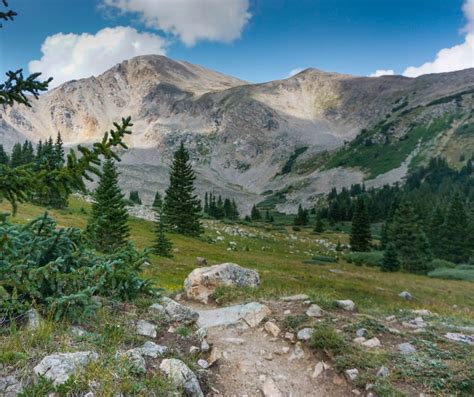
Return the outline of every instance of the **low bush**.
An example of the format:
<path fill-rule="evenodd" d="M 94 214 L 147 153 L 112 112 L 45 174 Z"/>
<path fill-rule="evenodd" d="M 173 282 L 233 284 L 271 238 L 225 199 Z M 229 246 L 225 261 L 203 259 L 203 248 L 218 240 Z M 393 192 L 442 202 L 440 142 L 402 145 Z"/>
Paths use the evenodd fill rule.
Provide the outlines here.
<path fill-rule="evenodd" d="M 356 266 L 360 266 L 364 265 L 374 267 L 380 267 L 382 263 L 383 259 L 383 252 L 379 251 L 373 251 L 371 252 L 353 252 L 345 254 L 344 258 L 347 262 L 355 264 Z"/>
<path fill-rule="evenodd" d="M 130 243 L 113 254 L 107 255 L 100 255 L 85 246 L 80 230 L 76 228 L 57 228 L 56 222 L 46 214 L 23 226 L 13 225 L 6 222 L 0 223 L 0 279 L 0 320 L 18 319 L 31 307 L 35 307 L 56 320 L 65 317 L 76 319 L 90 315 L 94 312 L 97 306 L 93 298 L 94 294 L 120 300 L 131 300 L 142 294 L 157 294 L 156 290 L 152 288 L 150 282 L 140 277 L 143 263 L 148 259 L 146 253 L 139 253 Z"/>
<path fill-rule="evenodd" d="M 462 280 L 467 281 L 474 282 L 474 267 L 469 265 L 461 265 L 454 268 L 439 268 L 432 271 L 428 273 L 428 276 L 432 278 L 437 278 L 451 280 Z"/>
<path fill-rule="evenodd" d="M 336 332 L 336 330 L 331 326 L 327 324 L 319 324 L 315 326 L 314 331 L 311 337 L 310 344 L 311 348 L 327 350 L 335 354 L 341 353 L 343 351 L 347 348 L 347 343 L 344 337 Z"/>
<path fill-rule="evenodd" d="M 440 259 L 434 259 L 428 264 L 429 270 L 434 270 L 440 268 L 456 268 L 457 265 L 454 263 L 446 260 Z"/>

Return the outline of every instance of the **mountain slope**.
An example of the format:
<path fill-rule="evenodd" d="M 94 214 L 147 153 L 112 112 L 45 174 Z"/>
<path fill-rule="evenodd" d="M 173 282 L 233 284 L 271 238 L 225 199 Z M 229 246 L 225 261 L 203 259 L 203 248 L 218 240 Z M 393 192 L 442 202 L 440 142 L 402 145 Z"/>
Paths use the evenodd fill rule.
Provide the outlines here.
<path fill-rule="evenodd" d="M 12 131 L 33 140 L 43 139 L 60 131 L 66 143 L 72 145 L 98 139 L 111 124 L 122 116 L 131 115 L 134 122 L 134 133 L 129 142 L 132 149 L 123 156 L 122 180 L 125 190 L 138 189 L 150 200 L 156 189 L 164 189 L 169 161 L 178 143 L 183 139 L 191 150 L 198 174 L 201 191 L 210 190 L 234 197 L 247 206 L 259 201 L 263 192 L 286 192 L 287 203 L 278 208 L 291 211 L 297 201 L 311 202 L 317 194 L 327 191 L 333 186 L 339 187 L 369 179 L 373 185 L 396 181 L 403 177 L 412 161 L 419 162 L 433 154 L 448 154 L 454 162 L 458 161 L 461 147 L 469 157 L 473 150 L 471 129 L 474 86 L 474 69 L 435 75 L 428 75 L 413 79 L 397 76 L 375 78 L 357 77 L 308 69 L 291 78 L 259 84 L 252 84 L 183 62 L 177 62 L 162 56 L 142 56 L 121 63 L 99 76 L 66 83 L 42 96 L 31 108 L 17 107 L 4 112 L 0 131 Z M 462 134 L 455 133 L 460 128 L 464 129 Z"/>

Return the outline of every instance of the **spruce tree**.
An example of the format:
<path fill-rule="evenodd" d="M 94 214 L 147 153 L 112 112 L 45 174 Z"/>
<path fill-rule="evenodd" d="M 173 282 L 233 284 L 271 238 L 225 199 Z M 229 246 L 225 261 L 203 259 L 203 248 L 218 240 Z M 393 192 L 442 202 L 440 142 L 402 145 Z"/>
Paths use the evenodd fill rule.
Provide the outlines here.
<path fill-rule="evenodd" d="M 256 206 L 255 204 L 254 204 L 251 210 L 251 214 L 250 217 L 252 221 L 259 221 L 261 220 L 261 216 L 260 212 Z"/>
<path fill-rule="evenodd" d="M 153 249 L 153 252 L 159 256 L 168 257 L 172 257 L 172 245 L 171 241 L 167 238 L 165 234 L 166 228 L 166 222 L 164 213 L 162 205 L 158 203 L 152 207 L 155 212 L 154 232 L 155 234 Z"/>
<path fill-rule="evenodd" d="M 384 254 L 381 266 L 381 270 L 385 272 L 395 272 L 399 270 L 400 268 L 400 263 L 395 245 L 392 243 L 388 243 L 385 251 Z"/>
<path fill-rule="evenodd" d="M 421 227 L 420 223 L 413 210 L 410 202 L 406 201 L 402 202 L 395 213 L 393 221 L 390 226 L 389 237 L 390 241 L 394 244 L 399 256 L 400 264 L 402 269 L 408 272 L 415 273 L 425 273 L 428 269 L 428 264 L 431 259 L 431 252 L 427 238 Z"/>
<path fill-rule="evenodd" d="M 161 194 L 157 191 L 155 195 L 154 200 L 152 204 L 152 207 L 161 210 L 163 203 L 162 199 Z"/>
<path fill-rule="evenodd" d="M 238 220 L 240 216 L 237 205 L 234 199 L 232 199 L 231 206 L 231 219 L 234 220 Z"/>
<path fill-rule="evenodd" d="M 56 141 L 54 145 L 53 152 L 53 156 L 56 167 L 62 167 L 64 163 L 64 159 L 65 155 L 64 150 L 62 138 L 60 133 L 58 132 Z"/>
<path fill-rule="evenodd" d="M 9 157 L 2 144 L 0 144 L 0 165 L 8 165 L 10 161 L 9 158 Z"/>
<path fill-rule="evenodd" d="M 309 212 L 305 209 L 303 208 L 301 204 L 298 207 L 297 214 L 294 220 L 294 225 L 300 226 L 304 226 L 308 224 L 309 220 Z"/>
<path fill-rule="evenodd" d="M 366 204 L 364 199 L 361 197 L 357 199 L 353 218 L 350 239 L 351 251 L 370 251 L 371 236 L 370 223 L 369 216 Z"/>
<path fill-rule="evenodd" d="M 179 149 L 175 152 L 170 174 L 170 184 L 166 192 L 164 203 L 164 212 L 168 226 L 178 233 L 193 236 L 199 236 L 202 232 L 202 228 L 200 220 L 202 210 L 200 201 L 195 194 L 195 189 L 194 185 L 195 175 L 191 165 L 188 152 L 185 148 L 182 141 Z"/>
<path fill-rule="evenodd" d="M 459 193 L 456 193 L 452 199 L 447 212 L 445 222 L 443 226 L 442 237 L 438 244 L 441 245 L 441 253 L 440 257 L 455 263 L 461 263 L 465 262 L 469 259 L 470 253 L 469 240 L 466 238 L 469 224 L 468 216 L 465 210 L 463 202 Z"/>
<path fill-rule="evenodd" d="M 15 143 L 17 144 L 14 144 L 10 158 L 10 166 L 13 168 L 19 167 L 19 166 L 23 165 L 22 146 L 20 143 Z"/>
<path fill-rule="evenodd" d="M 439 206 L 434 210 L 429 223 L 428 231 L 427 235 L 429 239 L 434 255 L 438 258 L 442 258 L 444 249 L 443 248 L 443 242 L 444 228 L 445 218 L 443 209 Z"/>
<path fill-rule="evenodd" d="M 94 194 L 94 202 L 92 206 L 92 211 L 87 228 L 87 234 L 92 245 L 101 252 L 108 253 L 114 252 L 118 248 L 124 245 L 129 237 L 128 216 L 124 197 L 118 185 L 118 175 L 114 161 L 108 158 L 103 167 L 99 182 Z"/>
<path fill-rule="evenodd" d="M 130 201 L 134 204 L 142 205 L 142 202 L 139 196 L 139 192 L 137 191 L 130 191 L 129 196 L 129 201 Z"/>
<path fill-rule="evenodd" d="M 205 202 L 203 211 L 205 214 L 209 214 L 209 205 L 208 192 L 206 192 L 205 195 Z"/>
<path fill-rule="evenodd" d="M 318 233 L 322 233 L 324 230 L 324 225 L 321 214 L 319 211 L 316 214 L 316 219 L 315 223 L 314 232 Z"/>

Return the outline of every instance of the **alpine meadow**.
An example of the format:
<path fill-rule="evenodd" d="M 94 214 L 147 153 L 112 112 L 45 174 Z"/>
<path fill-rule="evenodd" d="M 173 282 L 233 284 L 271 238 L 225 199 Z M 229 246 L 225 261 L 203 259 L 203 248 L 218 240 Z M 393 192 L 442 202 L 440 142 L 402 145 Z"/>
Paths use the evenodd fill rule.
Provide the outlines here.
<path fill-rule="evenodd" d="M 474 396 L 474 1 L 370 0 L 280 0 L 120 0 L 46 1 L 0 0 L 0 98 L 0 397 L 186 396 L 191 397 L 314 397 Z"/>

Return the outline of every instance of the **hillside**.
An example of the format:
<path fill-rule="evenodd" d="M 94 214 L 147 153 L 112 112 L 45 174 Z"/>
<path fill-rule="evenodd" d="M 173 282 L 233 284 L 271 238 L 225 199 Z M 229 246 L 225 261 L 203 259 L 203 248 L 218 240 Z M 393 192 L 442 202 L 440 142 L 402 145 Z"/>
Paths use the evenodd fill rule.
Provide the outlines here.
<path fill-rule="evenodd" d="M 152 302 L 146 299 L 101 307 L 96 317 L 86 323 L 54 322 L 46 318 L 37 329 L 6 330 L 0 336 L 1 362 L 23 381 L 26 395 L 39 395 L 55 389 L 48 380 L 33 384 L 30 371 L 44 356 L 67 346 L 67 351 L 95 350 L 101 357 L 75 379 L 55 390 L 61 395 L 94 391 L 100 396 L 123 392 L 128 395 L 148 395 L 152 391 L 162 392 L 176 390 L 155 370 L 159 360 L 147 357 L 146 366 L 153 377 L 116 361 L 116 354 L 152 340 L 171 349 L 163 357 L 182 359 L 197 373 L 203 390 L 219 395 L 245 390 L 270 396 L 268 382 L 284 391 L 293 390 L 298 396 L 303 387 L 312 387 L 323 395 L 352 395 L 351 390 L 364 390 L 368 383 L 377 396 L 416 395 L 422 392 L 436 394 L 448 391 L 468 396 L 472 388 L 472 347 L 464 343 L 449 341 L 443 336 L 448 332 L 471 333 L 474 319 L 473 283 L 441 280 L 405 273 L 383 273 L 376 268 L 349 264 L 335 249 L 337 243 L 347 243 L 348 235 L 333 231 L 316 235 L 308 228 L 295 232 L 282 225 L 225 223 L 205 220 L 205 236 L 199 240 L 170 233 L 175 249 L 173 258 L 162 258 L 152 254 L 145 275 L 179 302 L 196 310 L 205 317 L 205 311 L 233 304 L 259 301 L 271 308 L 271 321 L 284 332 L 277 338 L 271 335 L 269 326 L 244 329 L 234 326 L 209 329 L 207 339 L 214 349 L 220 349 L 224 355 L 213 364 L 213 355 L 205 351 L 191 353 L 190 348 L 201 343 L 191 325 L 169 326 L 163 319 L 151 318 L 147 308 Z M 257 270 L 262 284 L 257 288 L 220 288 L 213 296 L 214 300 L 208 307 L 179 298 L 184 279 L 196 268 L 196 256 L 205 257 L 210 264 L 232 262 Z M 69 209 L 60 211 L 53 210 L 49 213 L 63 226 L 85 227 L 91 204 L 71 196 Z M 141 219 L 130 218 L 131 239 L 139 249 L 150 247 L 153 237 L 152 223 Z M 282 296 L 306 293 L 308 301 L 322 308 L 324 315 L 316 319 L 307 315 L 308 305 L 300 301 L 280 301 Z M 158 335 L 154 338 L 137 335 L 134 323 L 143 318 L 158 324 Z M 44 209 L 30 204 L 23 204 L 13 222 L 24 223 L 43 213 Z M 295 334 L 308 327 L 318 329 L 313 339 L 296 343 L 287 340 L 285 332 Z M 356 313 L 339 309 L 335 301 L 350 298 L 357 305 Z M 408 342 L 417 351 L 408 356 L 398 352 L 397 345 Z M 365 331 L 363 340 L 381 343 L 379 347 L 369 348 L 353 339 Z M 202 371 L 196 363 L 198 357 L 212 363 L 210 370 Z M 359 376 L 351 382 L 344 370 L 359 367 Z M 402 299 L 398 294 L 408 290 L 413 296 L 412 300 Z M 376 375 L 382 366 L 388 369 L 388 375 Z M 1 203 L 0 211 L 10 210 L 6 203 Z M 312 257 L 326 258 L 321 262 L 311 262 Z M 249 349 L 256 353 L 247 358 Z M 297 379 L 296 387 L 290 379 Z"/>
<path fill-rule="evenodd" d="M 192 153 L 201 191 L 213 191 L 234 197 L 246 211 L 251 204 L 262 200 L 262 193 L 288 191 L 285 204 L 278 206 L 281 211 L 293 211 L 296 203 L 311 202 L 318 194 L 328 192 L 333 186 L 341 187 L 366 180 L 370 187 L 401 180 L 411 164 L 418 164 L 433 155 L 445 155 L 453 165 L 459 165 L 460 154 L 469 159 L 473 152 L 472 125 L 474 69 L 424 76 L 414 79 L 397 76 L 386 76 L 377 78 L 357 77 L 308 69 L 288 79 L 259 84 L 252 84 L 184 62 L 178 62 L 162 56 L 142 56 L 121 63 L 99 76 L 68 82 L 41 96 L 31 108 L 17 107 L 2 112 L 0 139 L 8 147 L 16 140 L 27 138 L 36 142 L 60 131 L 67 145 L 95 141 L 115 120 L 131 114 L 135 127 L 129 142 L 131 150 L 123 154 L 122 183 L 125 190 L 140 190 L 145 200 L 150 201 L 156 189 L 163 190 L 171 154 L 182 139 Z"/>

